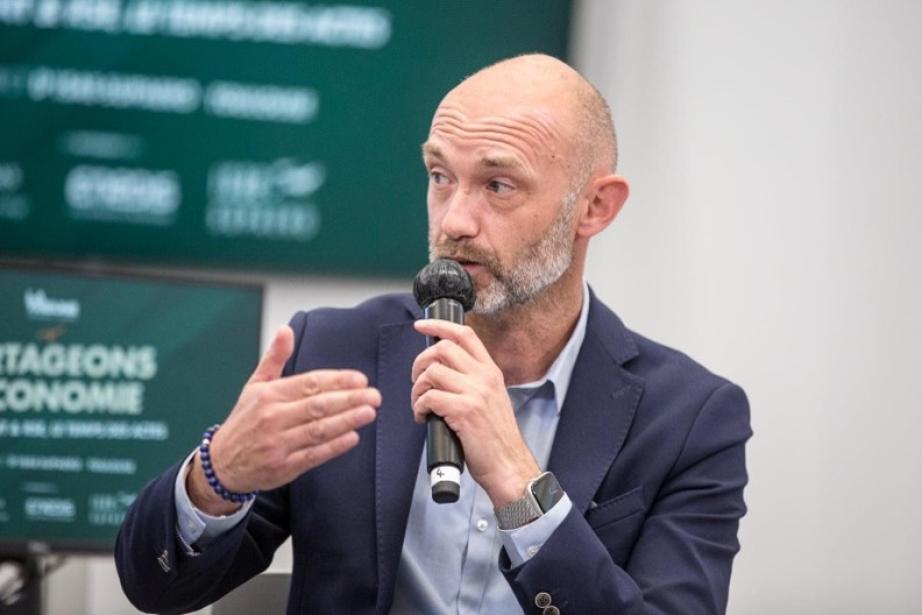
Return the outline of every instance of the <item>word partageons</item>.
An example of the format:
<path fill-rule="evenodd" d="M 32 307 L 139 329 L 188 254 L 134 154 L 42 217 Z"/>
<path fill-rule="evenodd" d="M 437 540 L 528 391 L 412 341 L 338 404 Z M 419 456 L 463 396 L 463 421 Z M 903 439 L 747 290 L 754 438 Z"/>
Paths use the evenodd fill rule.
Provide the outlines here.
<path fill-rule="evenodd" d="M 144 381 L 152 379 L 157 373 L 156 349 L 152 346 L 128 346 L 93 344 L 24 344 L 9 342 L 0 344 L 0 412 L 64 412 L 70 414 L 96 414 L 140 415 L 143 411 Z"/>

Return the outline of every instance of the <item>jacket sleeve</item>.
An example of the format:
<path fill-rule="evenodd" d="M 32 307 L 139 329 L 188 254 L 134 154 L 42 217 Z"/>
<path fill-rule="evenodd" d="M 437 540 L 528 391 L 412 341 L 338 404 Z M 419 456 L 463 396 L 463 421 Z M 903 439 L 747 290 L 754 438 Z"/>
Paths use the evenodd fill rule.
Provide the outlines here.
<path fill-rule="evenodd" d="M 713 392 L 699 411 L 685 439 L 685 443 L 667 478 L 659 487 L 627 562 L 622 568 L 614 563 L 604 542 L 575 507 L 534 557 L 517 568 L 509 568 L 509 558 L 502 552 L 500 567 L 526 613 L 542 614 L 548 597 L 561 614 L 600 614 L 639 615 L 657 614 L 708 615 L 725 613 L 732 560 L 739 549 L 736 529 L 746 510 L 742 493 L 747 480 L 744 445 L 751 435 L 748 402 L 741 388 L 727 383 Z M 535 599 L 539 593 L 546 593 L 545 601 Z"/>
<path fill-rule="evenodd" d="M 200 550 L 188 547 L 179 537 L 173 485 L 181 464 L 177 464 L 146 486 L 139 495 L 126 516 L 116 541 L 115 558 L 122 588 L 133 605 L 141 611 L 152 613 L 183 613 L 204 607 L 267 568 L 276 549 L 288 536 L 287 506 L 287 490 L 282 488 L 259 495 L 247 519 Z"/>

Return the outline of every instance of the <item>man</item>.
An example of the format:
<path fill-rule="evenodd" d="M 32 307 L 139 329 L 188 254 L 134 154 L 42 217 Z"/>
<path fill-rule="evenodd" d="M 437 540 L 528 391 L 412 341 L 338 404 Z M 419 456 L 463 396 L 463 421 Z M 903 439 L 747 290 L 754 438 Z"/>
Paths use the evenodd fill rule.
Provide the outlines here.
<path fill-rule="evenodd" d="M 222 427 L 213 436 L 207 458 L 217 486 L 208 483 L 199 453 L 168 471 L 141 492 L 120 533 L 116 554 L 124 590 L 139 608 L 176 612 L 208 604 L 268 565 L 275 549 L 290 533 L 295 551 L 288 613 L 642 613 L 723 613 L 746 481 L 744 445 L 750 435 L 747 403 L 741 390 L 677 353 L 632 333 L 590 293 L 582 280 L 588 242 L 615 219 L 628 195 L 627 181 L 615 174 L 616 146 L 608 107 L 590 84 L 565 64 L 547 56 L 528 55 L 501 62 L 468 78 L 443 98 L 422 151 L 427 171 L 430 256 L 456 259 L 472 275 L 478 298 L 467 326 L 425 319 L 408 296 L 375 298 L 351 310 L 320 310 L 295 316 L 290 327 L 280 330 Z M 432 503 L 424 463 L 424 416 L 438 413 L 460 437 L 467 461 L 459 503 Z M 223 489 L 238 494 L 261 491 L 252 506 L 226 501 L 216 493 Z M 443 340 L 424 350 L 424 334 Z"/>

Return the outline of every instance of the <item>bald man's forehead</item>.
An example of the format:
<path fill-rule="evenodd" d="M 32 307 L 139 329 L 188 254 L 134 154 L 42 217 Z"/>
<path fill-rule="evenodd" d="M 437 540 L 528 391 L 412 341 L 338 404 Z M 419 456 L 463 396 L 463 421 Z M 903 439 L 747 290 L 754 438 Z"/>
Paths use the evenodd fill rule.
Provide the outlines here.
<path fill-rule="evenodd" d="M 515 107 L 526 108 L 532 107 L 552 110 L 555 115 L 564 112 L 576 104 L 575 83 L 568 79 L 555 79 L 529 73 L 521 74 L 517 72 L 503 71 L 490 72 L 484 71 L 473 76 L 464 81 L 446 95 L 445 101 L 457 98 L 472 101 L 478 100 L 495 108 Z"/>
<path fill-rule="evenodd" d="M 552 146 L 552 140 L 562 138 L 561 119 L 551 108 L 539 106 L 511 105 L 504 101 L 493 106 L 482 100 L 476 106 L 464 104 L 460 101 L 446 99 L 437 109 L 432 122 L 432 126 L 447 122 L 461 125 L 482 126 L 506 126 L 511 130 L 520 130 L 532 132 L 546 146 Z"/>
<path fill-rule="evenodd" d="M 496 107 L 481 104 L 476 108 L 459 103 L 453 99 L 446 99 L 436 112 L 431 125 L 429 143 L 436 143 L 441 139 L 448 139 L 460 147 L 477 148 L 485 152 L 506 150 L 514 156 L 518 157 L 536 172 L 542 158 L 556 159 L 565 155 L 569 142 L 552 110 L 541 107 L 516 106 Z"/>
<path fill-rule="evenodd" d="M 528 90 L 516 88 L 510 82 L 490 88 L 487 82 L 459 86 L 447 94 L 437 109 L 432 122 L 433 128 L 442 116 L 449 115 L 460 121 L 477 122 L 508 122 L 521 123 L 523 127 L 533 130 L 544 142 L 544 146 L 559 149 L 562 145 L 574 142 L 577 121 L 576 106 L 570 96 L 554 96 L 546 90 Z"/>

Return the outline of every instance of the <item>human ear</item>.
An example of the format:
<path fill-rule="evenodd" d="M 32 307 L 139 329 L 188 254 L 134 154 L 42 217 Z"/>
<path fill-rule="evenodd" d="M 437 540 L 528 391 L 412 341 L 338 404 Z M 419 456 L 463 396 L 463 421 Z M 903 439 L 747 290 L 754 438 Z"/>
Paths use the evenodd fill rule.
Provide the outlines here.
<path fill-rule="evenodd" d="M 620 212 L 629 194 L 629 185 L 626 179 L 618 175 L 610 174 L 593 179 L 587 190 L 587 206 L 581 213 L 576 230 L 577 236 L 588 238 L 597 234 L 606 228 Z"/>

